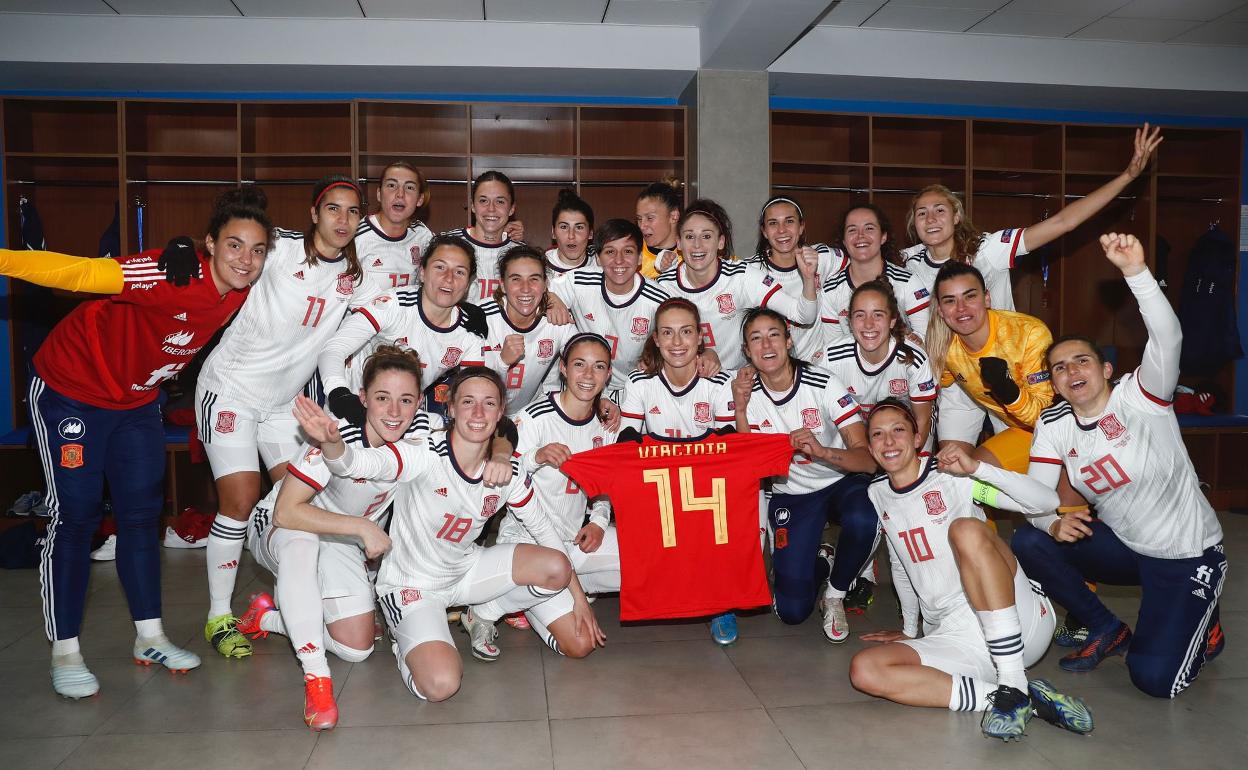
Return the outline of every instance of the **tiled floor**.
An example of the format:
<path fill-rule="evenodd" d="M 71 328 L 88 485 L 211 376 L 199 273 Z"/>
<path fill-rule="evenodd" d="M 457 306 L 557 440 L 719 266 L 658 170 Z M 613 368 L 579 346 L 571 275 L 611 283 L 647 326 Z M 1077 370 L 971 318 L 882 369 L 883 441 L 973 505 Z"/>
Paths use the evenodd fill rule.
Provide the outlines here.
<path fill-rule="evenodd" d="M 0 768 L 325 768 L 680 768 L 898 767 L 1123 768 L 1242 768 L 1248 765 L 1248 574 L 1238 563 L 1248 552 L 1248 516 L 1222 515 L 1232 567 L 1221 606 L 1228 649 L 1178 701 L 1151 700 L 1131 687 L 1120 657 L 1087 676 L 1060 673 L 1053 650 L 1033 671 L 1086 698 L 1098 725 L 1092 737 L 1074 736 L 1035 720 L 1022 743 L 1006 745 L 981 738 L 975 716 L 897 706 L 866 697 L 848 685 L 848 661 L 862 642 L 833 646 L 824 641 L 814 618 L 799 627 L 785 626 L 768 613 L 741 618 L 741 641 L 725 650 L 713 645 L 703 622 L 618 626 L 616 600 L 602 599 L 594 607 L 609 636 L 608 647 L 581 661 L 563 660 L 539 644 L 533 633 L 502 629 L 503 659 L 487 666 L 466 655 L 463 689 L 444 705 L 418 702 L 401 685 L 387 644 L 361 665 L 331 660 L 342 716 L 338 729 L 317 736 L 302 726 L 302 681 L 288 644 L 280 636 L 258 641 L 253 658 L 230 662 L 209 651 L 200 635 L 206 602 L 202 551 L 165 551 L 165 623 L 172 638 L 204 656 L 204 667 L 184 677 L 134 666 L 129 657 L 132 630 L 112 564 L 95 565 L 83 639 L 85 657 L 103 685 L 100 695 L 78 703 L 61 700 L 52 693 L 34 571 L 0 571 Z M 886 587 L 866 618 L 855 620 L 854 632 L 896 626 L 896 603 Z M 248 559 L 241 575 L 236 608 L 271 580 Z M 1131 622 L 1136 613 L 1133 591 L 1105 588 L 1112 606 Z M 456 634 L 462 652 L 467 638 Z"/>

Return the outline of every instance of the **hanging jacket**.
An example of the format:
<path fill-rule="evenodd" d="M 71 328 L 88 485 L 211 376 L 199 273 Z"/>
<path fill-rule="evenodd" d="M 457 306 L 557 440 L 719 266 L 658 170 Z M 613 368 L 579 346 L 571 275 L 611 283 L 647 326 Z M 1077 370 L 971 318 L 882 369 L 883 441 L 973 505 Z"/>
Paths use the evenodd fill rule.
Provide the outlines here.
<path fill-rule="evenodd" d="M 1227 363 L 1243 357 L 1237 324 L 1235 299 L 1237 254 L 1233 241 L 1219 229 L 1211 229 L 1198 239 L 1190 254 L 1181 297 L 1179 314 L 1183 332 L 1183 344 L 1180 362 L 1181 373 L 1189 376 L 1212 377 Z"/>

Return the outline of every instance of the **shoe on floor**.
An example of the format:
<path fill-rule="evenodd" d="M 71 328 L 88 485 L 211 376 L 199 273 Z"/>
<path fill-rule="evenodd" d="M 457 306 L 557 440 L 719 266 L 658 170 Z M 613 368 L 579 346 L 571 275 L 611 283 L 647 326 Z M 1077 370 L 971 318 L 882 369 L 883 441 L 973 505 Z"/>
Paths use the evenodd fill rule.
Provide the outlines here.
<path fill-rule="evenodd" d="M 236 628 L 237 619 L 231 614 L 226 614 L 207 619 L 204 632 L 206 640 L 222 655 L 228 658 L 240 658 L 250 656 L 252 652 L 251 642 L 241 633 Z"/>
<path fill-rule="evenodd" d="M 53 656 L 51 671 L 52 684 L 56 693 L 65 698 L 77 700 L 95 695 L 100 689 L 98 680 L 87 668 L 80 653 L 76 652 L 68 655 Z"/>
<path fill-rule="evenodd" d="M 114 561 L 116 558 L 116 544 L 117 536 L 114 534 L 108 536 L 104 543 L 89 554 L 92 561 Z"/>
<path fill-rule="evenodd" d="M 1205 656 L 1205 663 L 1210 662 L 1220 654 L 1225 647 L 1226 642 L 1225 637 L 1220 620 L 1210 629 L 1207 641 Z"/>
<path fill-rule="evenodd" d="M 154 664 L 159 664 L 176 673 L 185 673 L 201 665 L 201 659 L 195 654 L 172 644 L 168 638 L 163 635 L 146 639 L 136 639 L 133 649 L 133 654 L 136 664 L 147 666 Z"/>
<path fill-rule="evenodd" d="M 1080 698 L 1059 693 L 1049 681 L 1044 679 L 1037 679 L 1029 682 L 1028 689 L 1035 714 L 1048 723 L 1079 734 L 1090 734 L 1094 726 L 1091 712 Z"/>
<path fill-rule="evenodd" d="M 202 513 L 192 507 L 187 507 L 174 520 L 171 525 L 166 527 L 163 539 L 163 545 L 168 548 L 189 549 L 202 548 L 206 547 L 213 517 Z"/>
<path fill-rule="evenodd" d="M 847 594 L 842 602 L 847 613 L 863 615 L 873 602 L 874 583 L 861 577 L 856 580 L 854 585 Z"/>
<path fill-rule="evenodd" d="M 1019 740 L 1024 736 L 1026 727 L 1034 711 L 1029 696 L 1017 689 L 1006 685 L 1001 685 L 993 692 L 988 694 L 989 706 L 981 719 L 981 729 L 985 737 L 998 738 L 1007 742 L 1012 739 Z"/>
<path fill-rule="evenodd" d="M 10 507 L 7 512 L 7 515 L 13 517 L 26 517 L 32 515 L 34 506 L 41 500 L 42 494 L 37 491 L 30 491 L 19 496 Z"/>
<path fill-rule="evenodd" d="M 504 616 L 503 620 L 510 627 L 521 630 L 527 630 L 531 629 L 531 625 L 522 611 Z"/>
<path fill-rule="evenodd" d="M 735 643 L 738 638 L 738 625 L 735 613 L 727 612 L 711 619 L 710 628 L 712 638 L 718 645 L 725 646 Z"/>
<path fill-rule="evenodd" d="M 262 638 L 267 638 L 269 632 L 263 629 L 260 624 L 262 617 L 269 612 L 278 609 L 271 595 L 266 592 L 262 592 L 252 596 L 248 609 L 235 621 L 235 627 L 240 633 L 253 639 Z"/>
<path fill-rule="evenodd" d="M 1056 628 L 1053 642 L 1060 647 L 1075 648 L 1081 647 L 1087 642 L 1088 628 L 1074 617 L 1068 614 L 1062 624 Z"/>
<path fill-rule="evenodd" d="M 1126 654 L 1132 634 L 1126 623 L 1119 623 L 1117 627 L 1094 637 L 1089 635 L 1087 643 L 1081 648 L 1059 660 L 1059 666 L 1064 670 L 1072 672 L 1089 672 L 1096 668 L 1106 657 Z"/>
<path fill-rule="evenodd" d="M 469 634 L 471 647 L 473 656 L 485 662 L 492 662 L 498 660 L 502 651 L 495 644 L 498 632 L 494 623 L 477 618 L 472 611 L 469 609 L 462 612 L 460 618 L 460 623 L 463 630 Z"/>
<path fill-rule="evenodd" d="M 338 710 L 334 697 L 332 679 L 328 677 L 317 677 L 312 674 L 304 674 L 305 694 L 304 721 L 312 730 L 317 732 L 332 729 L 336 726 L 338 719 Z"/>
<path fill-rule="evenodd" d="M 845 642 L 849 637 L 849 626 L 844 601 L 844 599 L 831 596 L 831 586 L 827 586 L 821 601 L 823 618 L 822 627 L 823 632 L 828 641 L 837 644 Z"/>

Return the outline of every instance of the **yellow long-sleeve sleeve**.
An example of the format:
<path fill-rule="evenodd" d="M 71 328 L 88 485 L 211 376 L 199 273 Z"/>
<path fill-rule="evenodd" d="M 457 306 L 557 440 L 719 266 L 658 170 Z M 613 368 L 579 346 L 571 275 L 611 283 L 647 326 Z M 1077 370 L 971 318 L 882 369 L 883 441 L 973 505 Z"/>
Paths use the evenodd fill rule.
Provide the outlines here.
<path fill-rule="evenodd" d="M 109 258 L 85 258 L 48 251 L 0 249 L 0 274 L 42 286 L 77 292 L 86 292 L 100 294 L 118 294 L 124 289 L 123 269 L 116 260 Z"/>
<path fill-rule="evenodd" d="M 1053 393 L 1044 355 L 1052 341 L 1051 331 L 1040 319 L 1017 312 L 989 310 L 990 331 L 988 342 L 979 351 L 969 351 L 957 336 L 950 345 L 942 380 L 942 387 L 957 381 L 975 401 L 1010 425 L 1031 431 L 1041 411 L 1052 404 Z M 1011 377 L 1019 387 L 1020 395 L 1013 404 L 1003 405 L 992 398 L 980 375 L 979 360 L 986 357 L 996 357 L 1006 361 Z"/>

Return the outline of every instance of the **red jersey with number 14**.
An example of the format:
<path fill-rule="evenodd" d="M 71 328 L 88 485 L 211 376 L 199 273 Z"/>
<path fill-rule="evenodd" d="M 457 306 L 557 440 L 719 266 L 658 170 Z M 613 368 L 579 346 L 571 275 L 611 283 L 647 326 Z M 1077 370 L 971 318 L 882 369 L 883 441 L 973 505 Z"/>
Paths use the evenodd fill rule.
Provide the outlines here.
<path fill-rule="evenodd" d="M 758 526 L 758 491 L 761 478 L 787 474 L 793 451 L 786 434 L 711 434 L 700 439 L 666 439 L 648 435 L 641 444 L 626 442 L 576 454 L 559 468 L 589 496 L 609 495 L 615 511 L 622 572 L 620 620 L 692 617 L 718 614 L 727 610 L 769 605 L 771 598 L 763 563 Z"/>

